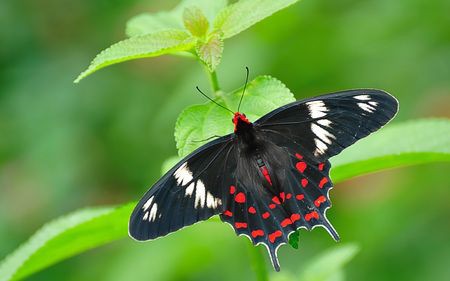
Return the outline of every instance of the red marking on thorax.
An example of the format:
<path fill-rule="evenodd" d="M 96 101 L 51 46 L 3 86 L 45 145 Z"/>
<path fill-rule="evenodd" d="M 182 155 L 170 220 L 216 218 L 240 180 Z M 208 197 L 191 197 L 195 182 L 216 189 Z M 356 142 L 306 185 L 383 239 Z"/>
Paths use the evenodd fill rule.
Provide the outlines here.
<path fill-rule="evenodd" d="M 319 207 L 322 203 L 326 202 L 326 197 L 322 195 L 323 196 L 319 196 L 314 202 L 314 204 L 317 206 L 315 207 Z"/>
<path fill-rule="evenodd" d="M 252 237 L 255 238 L 259 236 L 264 236 L 264 231 L 262 230 L 253 230 L 251 233 Z"/>
<path fill-rule="evenodd" d="M 239 121 L 240 120 L 245 122 L 249 124 L 251 123 L 246 117 L 245 115 L 238 112 L 237 111 L 234 115 L 233 120 L 234 128 L 234 132 L 237 132 L 237 125 Z"/>
<path fill-rule="evenodd" d="M 255 214 L 256 212 L 255 208 L 253 207 L 249 207 L 248 212 L 252 214 Z"/>
<path fill-rule="evenodd" d="M 319 184 L 319 187 L 322 188 L 323 188 L 323 187 L 328 181 L 329 180 L 325 177 L 323 177 Z"/>
<path fill-rule="evenodd" d="M 247 228 L 247 223 L 243 222 L 236 222 L 235 225 L 235 227 L 239 229 L 240 228 Z"/>
<path fill-rule="evenodd" d="M 274 243 L 276 238 L 279 237 L 283 236 L 282 235 L 282 232 L 279 230 L 275 231 L 274 233 L 270 234 L 269 235 L 269 239 L 271 243 Z"/>
<path fill-rule="evenodd" d="M 298 162 L 296 165 L 297 170 L 301 173 L 303 173 L 306 168 L 306 166 L 307 166 L 305 162 Z"/>
<path fill-rule="evenodd" d="M 232 217 L 233 214 L 231 214 L 233 213 L 228 210 L 226 210 L 223 214 L 226 216 Z"/>
<path fill-rule="evenodd" d="M 235 201 L 239 203 L 244 203 L 246 200 L 245 194 L 241 192 L 237 194 L 235 198 Z"/>
<path fill-rule="evenodd" d="M 299 159 L 303 159 L 303 156 L 298 153 L 296 153 L 295 156 Z"/>
<path fill-rule="evenodd" d="M 230 188 L 230 194 L 234 194 L 235 192 L 235 186 L 231 185 Z"/>
<path fill-rule="evenodd" d="M 270 177 L 266 166 L 262 166 L 260 169 L 262 173 L 266 179 L 269 183 L 271 186 L 272 184 L 272 182 Z"/>

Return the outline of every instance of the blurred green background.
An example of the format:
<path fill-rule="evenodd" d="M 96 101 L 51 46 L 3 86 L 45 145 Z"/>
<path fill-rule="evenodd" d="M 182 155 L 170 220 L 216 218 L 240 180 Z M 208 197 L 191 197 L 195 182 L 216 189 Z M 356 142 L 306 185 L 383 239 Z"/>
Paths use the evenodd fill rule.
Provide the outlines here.
<path fill-rule="evenodd" d="M 76 86 L 72 81 L 99 51 L 124 38 L 124 28 L 127 20 L 136 14 L 171 9 L 178 1 L 139 1 L 5 0 L 0 5 L 0 259 L 15 249 L 45 222 L 82 207 L 117 204 L 139 199 L 145 190 L 159 178 L 162 161 L 176 153 L 173 132 L 176 117 L 185 106 L 205 101 L 195 90 L 196 84 L 207 90 L 209 86 L 200 65 L 188 59 L 168 56 L 124 63 L 99 71 Z M 343 89 L 363 87 L 382 88 L 400 99 L 400 112 L 394 122 L 423 117 L 450 117 L 450 0 L 344 0 L 338 1 L 306 0 L 278 13 L 225 43 L 224 57 L 218 69 L 219 80 L 224 91 L 231 90 L 243 84 L 245 66 L 249 66 L 252 75 L 269 74 L 281 80 L 300 98 Z M 432 164 L 381 172 L 338 184 L 331 194 L 334 205 L 327 216 L 340 234 L 342 243 L 357 243 L 361 251 L 345 268 L 347 280 L 450 280 L 450 245 L 449 164 Z M 30 277 L 30 280 L 253 280 L 245 238 L 236 238 L 229 226 L 207 221 L 151 243 L 141 244 L 125 239 L 67 260 Z M 279 251 L 282 272 L 296 272 L 315 256 L 336 244 L 320 227 L 312 232 L 301 231 L 299 251 L 286 246 Z"/>

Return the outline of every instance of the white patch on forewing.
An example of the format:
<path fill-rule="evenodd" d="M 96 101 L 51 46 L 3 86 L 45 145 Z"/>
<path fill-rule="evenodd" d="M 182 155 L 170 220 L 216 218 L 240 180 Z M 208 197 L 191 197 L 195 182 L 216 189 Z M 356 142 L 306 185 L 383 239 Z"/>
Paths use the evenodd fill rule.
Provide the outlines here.
<path fill-rule="evenodd" d="M 371 99 L 369 95 L 360 95 L 352 97 L 358 100 L 361 100 L 366 101 L 364 100 L 369 100 Z"/>
<path fill-rule="evenodd" d="M 185 192 L 185 196 L 192 196 L 193 190 L 194 192 L 195 182 L 191 182 L 191 184 L 186 188 Z"/>
<path fill-rule="evenodd" d="M 329 139 L 331 138 L 335 138 L 333 134 L 329 133 L 328 131 L 321 127 L 313 123 L 311 124 L 311 128 L 313 132 L 319 139 L 328 144 L 330 144 L 333 142 Z"/>
<path fill-rule="evenodd" d="M 218 205 L 221 205 L 221 200 L 219 198 L 215 198 L 210 192 L 207 192 L 206 203 L 207 201 L 207 207 L 210 208 L 217 208 Z"/>
<path fill-rule="evenodd" d="M 323 101 L 317 100 L 319 101 L 315 101 L 307 102 L 306 104 L 308 108 L 310 116 L 314 119 L 323 117 L 324 116 L 325 116 L 328 109 L 325 105 Z"/>
<path fill-rule="evenodd" d="M 321 141 L 320 139 L 316 138 L 315 137 L 315 142 L 316 148 L 314 152 L 314 154 L 316 157 L 325 153 L 327 149 L 328 148 L 326 144 Z"/>
<path fill-rule="evenodd" d="M 144 217 L 143 215 L 143 219 L 144 221 L 148 219 L 149 213 L 150 212 L 145 212 Z"/>
<path fill-rule="evenodd" d="M 178 185 L 184 185 L 191 181 L 193 178 L 192 173 L 187 166 L 187 162 L 186 162 L 183 164 L 175 171 L 174 176 L 176 178 Z"/>
<path fill-rule="evenodd" d="M 149 218 L 149 222 L 151 222 L 155 220 L 157 212 L 157 203 L 154 203 L 150 211 Z"/>
<path fill-rule="evenodd" d="M 151 196 L 143 206 L 142 209 L 143 207 L 143 211 L 147 211 L 147 210 L 150 206 L 153 200 L 154 196 Z"/>
<path fill-rule="evenodd" d="M 369 101 L 368 103 L 373 106 L 377 106 L 379 104 L 377 102 L 373 101 Z"/>
<path fill-rule="evenodd" d="M 206 198 L 206 192 L 205 187 L 202 181 L 200 180 L 197 181 L 196 190 L 196 194 L 195 199 L 194 208 L 198 208 L 199 205 L 202 209 L 204 207 Z"/>
<path fill-rule="evenodd" d="M 368 113 L 372 113 L 375 109 L 375 108 L 368 104 L 364 103 L 357 103 L 358 106 L 365 111 L 370 112 Z"/>
<path fill-rule="evenodd" d="M 320 119 L 322 120 L 318 120 L 317 123 L 323 126 L 329 127 L 329 126 L 332 122 L 330 120 L 326 119 Z"/>

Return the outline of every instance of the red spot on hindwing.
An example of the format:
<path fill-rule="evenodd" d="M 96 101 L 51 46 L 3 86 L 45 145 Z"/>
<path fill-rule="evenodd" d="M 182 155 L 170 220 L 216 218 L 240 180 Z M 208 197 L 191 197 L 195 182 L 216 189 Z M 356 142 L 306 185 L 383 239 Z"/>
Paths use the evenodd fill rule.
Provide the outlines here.
<path fill-rule="evenodd" d="M 264 176 L 271 186 L 272 184 L 272 182 L 266 166 L 264 166 L 260 168 L 261 171 Z"/>
<path fill-rule="evenodd" d="M 319 163 L 318 168 L 321 172 L 322 171 L 324 167 L 324 163 Z"/>
<path fill-rule="evenodd" d="M 298 194 L 300 195 L 296 195 L 296 199 L 299 200 L 303 200 L 304 199 L 304 195 L 302 194 Z"/>
<path fill-rule="evenodd" d="M 235 190 L 235 186 L 231 185 L 230 188 L 230 194 L 234 194 L 236 189 Z"/>
<path fill-rule="evenodd" d="M 282 232 L 279 230 L 276 231 L 271 234 L 269 234 L 269 239 L 271 243 L 274 243 L 276 238 L 280 237 L 282 236 Z"/>
<path fill-rule="evenodd" d="M 299 218 L 301 217 L 300 214 L 295 213 L 291 215 L 291 221 L 294 222 L 301 219 Z"/>
<path fill-rule="evenodd" d="M 281 201 L 284 202 L 285 200 L 285 194 L 286 193 L 282 192 L 280 194 Z"/>
<path fill-rule="evenodd" d="M 291 192 L 290 194 L 289 192 L 286 196 L 286 199 L 290 199 L 292 196 Z"/>
<path fill-rule="evenodd" d="M 308 180 L 305 178 L 304 177 L 301 181 L 301 183 L 302 187 L 306 187 L 308 183 Z"/>
<path fill-rule="evenodd" d="M 305 215 L 305 219 L 306 221 L 310 221 L 312 218 L 319 219 L 319 216 L 317 212 L 315 211 L 312 212 Z"/>
<path fill-rule="evenodd" d="M 328 181 L 329 180 L 325 177 L 323 177 L 320 182 L 319 185 L 320 188 L 324 188 L 323 187 Z"/>
<path fill-rule="evenodd" d="M 266 219 L 270 216 L 270 213 L 268 212 L 266 212 L 262 214 L 262 216 L 265 220 Z"/>
<path fill-rule="evenodd" d="M 237 194 L 235 198 L 235 201 L 239 203 L 244 203 L 246 200 L 245 194 L 241 192 Z"/>
<path fill-rule="evenodd" d="M 228 210 L 227 210 L 222 214 L 226 216 L 232 217 L 233 214 L 231 214 L 233 213 Z"/>
<path fill-rule="evenodd" d="M 262 230 L 253 230 L 251 233 L 252 237 L 255 238 L 259 236 L 264 236 L 264 231 Z"/>
<path fill-rule="evenodd" d="M 269 207 L 271 209 L 273 209 L 277 206 L 274 204 L 270 204 Z"/>
<path fill-rule="evenodd" d="M 237 229 L 243 228 L 247 228 L 247 223 L 243 222 L 237 222 L 236 221 L 235 226 Z"/>
<path fill-rule="evenodd" d="M 323 203 L 326 202 L 326 197 L 322 195 L 323 196 L 319 196 L 314 202 L 315 206 L 318 207 Z"/>
<path fill-rule="evenodd" d="M 248 212 L 252 214 L 255 214 L 256 212 L 255 208 L 253 207 L 249 207 Z"/>
<path fill-rule="evenodd" d="M 281 204 L 281 203 L 278 197 L 276 196 L 275 195 L 272 199 L 273 202 L 277 204 Z"/>
<path fill-rule="evenodd" d="M 298 162 L 296 165 L 297 170 L 301 173 L 303 173 L 306 168 L 306 166 L 307 166 L 305 162 Z"/>
<path fill-rule="evenodd" d="M 281 223 L 281 226 L 284 227 L 285 227 L 292 224 L 293 223 L 290 218 L 288 218 L 284 219 Z"/>

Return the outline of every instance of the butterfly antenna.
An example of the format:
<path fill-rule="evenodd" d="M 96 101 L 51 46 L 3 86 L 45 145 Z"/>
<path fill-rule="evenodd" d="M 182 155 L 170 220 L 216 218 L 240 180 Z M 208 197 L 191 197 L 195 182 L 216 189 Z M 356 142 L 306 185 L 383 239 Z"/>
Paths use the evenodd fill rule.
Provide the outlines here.
<path fill-rule="evenodd" d="M 241 104 L 246 88 L 248 82 L 249 74 L 249 69 L 246 65 L 245 69 L 246 67 L 246 79 L 242 95 L 241 96 L 238 107 L 238 110 L 237 111 L 239 112 Z"/>
<path fill-rule="evenodd" d="M 198 91 L 199 92 L 205 97 L 209 100 L 217 105 L 222 108 L 229 111 L 234 114 L 234 112 L 218 103 L 205 94 L 200 90 L 198 86 L 196 86 L 196 88 Z"/>

